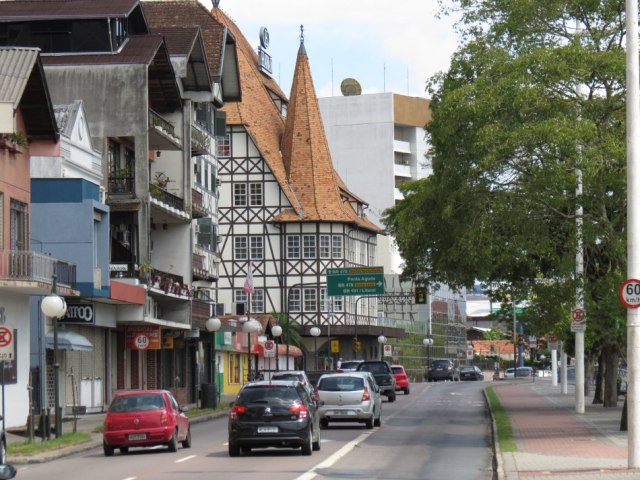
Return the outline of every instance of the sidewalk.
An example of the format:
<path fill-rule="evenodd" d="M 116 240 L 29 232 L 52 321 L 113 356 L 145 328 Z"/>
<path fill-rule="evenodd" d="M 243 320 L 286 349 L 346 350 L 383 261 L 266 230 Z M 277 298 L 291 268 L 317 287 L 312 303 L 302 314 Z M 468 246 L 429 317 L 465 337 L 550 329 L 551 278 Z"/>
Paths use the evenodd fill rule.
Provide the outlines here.
<path fill-rule="evenodd" d="M 65 456 L 88 450 L 102 447 L 102 434 L 100 428 L 104 421 L 105 413 L 98 413 L 94 414 L 87 414 L 78 416 L 76 430 L 79 432 L 85 432 L 91 434 L 91 439 L 87 442 L 71 445 L 56 449 L 49 450 L 29 455 L 13 455 L 9 454 L 7 459 L 8 463 L 16 465 L 47 462 Z M 192 424 L 203 422 L 211 419 L 228 415 L 228 410 L 217 410 L 214 412 L 190 418 Z M 15 442 L 23 442 L 29 438 L 13 433 L 7 431 L 7 440 L 8 444 Z M 65 418 L 62 424 L 62 429 L 63 433 L 69 433 L 73 431 L 73 418 Z M 222 395 L 220 402 L 228 403 L 234 400 L 235 396 L 226 396 Z M 35 436 L 33 442 L 42 442 L 41 437 Z M 191 409 L 196 408 L 195 404 L 186 405 Z M 51 438 L 56 438 L 53 434 Z"/>
<path fill-rule="evenodd" d="M 517 445 L 518 452 L 500 452 L 496 441 L 496 453 L 498 468 L 498 478 L 502 480 L 545 479 L 595 480 L 640 478 L 640 469 L 627 469 L 628 448 L 627 443 L 627 432 L 620 431 L 619 427 L 623 403 L 622 398 L 616 408 L 605 408 L 601 405 L 591 405 L 591 397 L 585 397 L 585 413 L 581 415 L 575 413 L 574 385 L 568 385 L 568 395 L 562 395 L 560 385 L 554 387 L 550 378 L 537 378 L 535 383 L 528 380 L 493 383 L 496 393 L 511 419 Z"/>

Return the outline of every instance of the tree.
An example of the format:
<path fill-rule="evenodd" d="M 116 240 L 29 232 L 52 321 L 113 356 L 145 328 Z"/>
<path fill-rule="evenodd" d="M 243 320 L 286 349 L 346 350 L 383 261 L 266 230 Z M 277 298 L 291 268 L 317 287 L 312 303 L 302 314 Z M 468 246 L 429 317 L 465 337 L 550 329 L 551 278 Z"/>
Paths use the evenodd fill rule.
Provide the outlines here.
<path fill-rule="evenodd" d="M 527 315 L 532 328 L 568 338 L 569 313 L 575 304 L 576 208 L 580 200 L 584 210 L 583 236 L 585 275 L 585 300 L 588 319 L 586 347 L 594 353 L 602 350 L 609 372 L 616 368 L 611 350 L 624 348 L 624 310 L 615 297 L 626 268 L 625 95 L 624 0 L 523 1 L 483 0 L 453 0 L 447 4 L 461 12 L 459 27 L 464 42 L 452 59 L 449 70 L 428 80 L 432 121 L 426 126 L 434 175 L 402 187 L 405 198 L 385 213 L 385 223 L 406 262 L 403 277 L 425 284 L 444 282 L 454 287 L 470 287 L 476 281 L 499 284 L 512 298 L 528 300 L 539 316 Z M 615 384 L 608 383 L 604 406 L 616 405 Z M 576 197 L 577 171 L 582 172 L 583 196 Z"/>

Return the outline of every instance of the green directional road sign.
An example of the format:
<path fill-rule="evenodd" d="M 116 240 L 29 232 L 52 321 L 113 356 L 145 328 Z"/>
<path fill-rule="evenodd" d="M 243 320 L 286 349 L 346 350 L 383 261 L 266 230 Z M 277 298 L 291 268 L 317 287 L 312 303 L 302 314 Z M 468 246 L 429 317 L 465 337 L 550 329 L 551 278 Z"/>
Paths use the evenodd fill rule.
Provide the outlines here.
<path fill-rule="evenodd" d="M 384 274 L 383 267 L 353 267 L 351 268 L 333 268 L 327 269 L 327 284 L 329 296 L 379 295 L 384 294 Z"/>

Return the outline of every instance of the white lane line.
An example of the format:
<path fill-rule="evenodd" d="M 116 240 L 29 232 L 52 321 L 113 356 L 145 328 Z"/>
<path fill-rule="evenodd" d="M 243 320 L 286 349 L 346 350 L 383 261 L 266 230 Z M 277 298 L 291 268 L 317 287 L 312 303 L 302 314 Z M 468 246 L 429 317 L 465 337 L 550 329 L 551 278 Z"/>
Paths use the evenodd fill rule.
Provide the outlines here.
<path fill-rule="evenodd" d="M 196 457 L 196 455 L 190 455 L 183 458 L 177 460 L 173 463 L 179 463 L 192 459 Z"/>
<path fill-rule="evenodd" d="M 135 480 L 138 478 L 136 477 L 127 477 L 123 479 L 121 480 Z"/>
<path fill-rule="evenodd" d="M 313 468 L 293 480 L 311 480 L 317 476 L 316 470 L 324 468 L 329 468 L 350 452 L 350 451 L 376 431 L 377 430 L 371 430 L 361 435 L 345 445 L 339 450 L 322 462 L 314 466 Z"/>

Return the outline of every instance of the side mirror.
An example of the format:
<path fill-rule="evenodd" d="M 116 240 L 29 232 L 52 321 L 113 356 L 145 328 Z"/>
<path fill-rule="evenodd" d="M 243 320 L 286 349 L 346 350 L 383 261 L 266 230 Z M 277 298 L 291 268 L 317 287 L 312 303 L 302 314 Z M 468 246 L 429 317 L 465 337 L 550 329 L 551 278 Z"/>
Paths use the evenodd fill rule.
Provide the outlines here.
<path fill-rule="evenodd" d="M 179 406 L 181 407 L 179 408 L 181 412 L 185 413 L 189 410 L 188 406 L 184 405 L 183 406 Z"/>
<path fill-rule="evenodd" d="M 17 471 L 15 467 L 9 464 L 2 464 L 4 465 L 0 465 L 0 480 L 6 480 L 11 479 L 15 477 L 17 473 Z"/>

